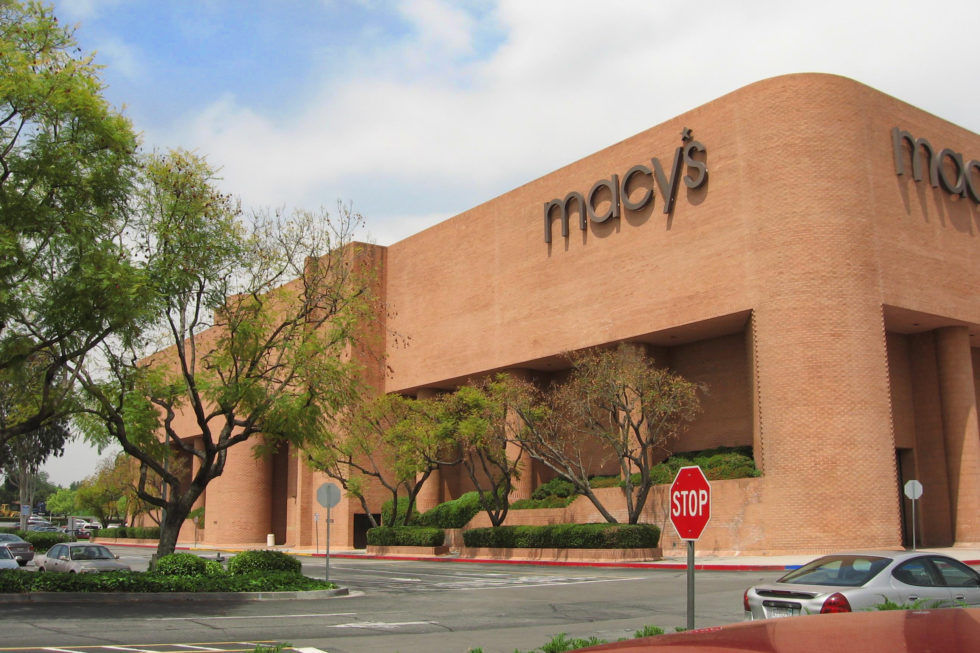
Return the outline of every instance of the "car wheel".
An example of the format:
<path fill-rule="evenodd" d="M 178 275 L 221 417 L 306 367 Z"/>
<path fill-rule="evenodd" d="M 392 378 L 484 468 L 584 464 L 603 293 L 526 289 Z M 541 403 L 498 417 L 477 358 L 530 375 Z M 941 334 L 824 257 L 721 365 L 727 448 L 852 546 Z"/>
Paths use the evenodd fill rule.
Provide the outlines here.
<path fill-rule="evenodd" d="M 37 570 L 38 573 L 42 573 L 45 571 L 44 567 L 38 567 Z"/>

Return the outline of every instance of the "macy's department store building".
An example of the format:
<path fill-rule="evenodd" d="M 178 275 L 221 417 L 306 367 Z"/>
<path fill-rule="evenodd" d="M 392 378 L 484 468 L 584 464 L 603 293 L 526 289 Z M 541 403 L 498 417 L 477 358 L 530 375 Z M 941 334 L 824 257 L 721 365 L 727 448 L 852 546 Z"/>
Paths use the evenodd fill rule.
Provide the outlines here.
<path fill-rule="evenodd" d="M 751 445 L 762 477 L 712 483 L 712 517 L 698 545 L 699 551 L 755 553 L 900 546 L 912 538 L 909 502 L 901 495 L 905 481 L 917 478 L 925 488 L 917 511 L 917 542 L 934 546 L 980 544 L 980 432 L 977 419 L 980 350 L 980 136 L 855 82 L 834 76 L 801 73 L 752 84 L 587 157 L 389 247 L 373 247 L 381 292 L 392 314 L 377 332 L 408 335 L 411 345 L 397 348 L 389 335 L 386 356 L 392 372 L 372 379 L 380 390 L 415 395 L 449 390 L 483 373 L 508 371 L 544 379 L 562 367 L 561 353 L 625 341 L 644 347 L 657 362 L 709 387 L 701 415 L 673 449 L 688 451 L 718 446 Z M 278 545 L 313 546 L 317 487 L 326 480 L 288 450 L 258 461 L 247 446 L 230 449 L 225 473 L 207 488 L 205 543 L 264 543 L 272 533 Z M 333 511 L 332 547 L 363 545 L 366 521 L 358 503 L 344 498 Z M 419 502 L 422 509 L 470 490 L 453 468 L 429 478 Z M 556 518 L 603 521 L 584 497 Z M 535 467 L 524 473 L 518 493 L 528 493 L 547 476 Z M 665 524 L 663 489 L 649 504 L 648 521 Z M 667 523 L 662 544 L 667 551 L 680 545 Z M 526 511 L 512 511 L 508 524 L 536 519 Z"/>

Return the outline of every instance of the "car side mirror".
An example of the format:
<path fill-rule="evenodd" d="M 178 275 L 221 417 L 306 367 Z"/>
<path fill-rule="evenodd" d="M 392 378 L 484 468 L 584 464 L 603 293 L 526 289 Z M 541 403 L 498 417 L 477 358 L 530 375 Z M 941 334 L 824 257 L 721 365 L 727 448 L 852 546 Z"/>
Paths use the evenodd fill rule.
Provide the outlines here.
<path fill-rule="evenodd" d="M 68 556 L 62 555 L 57 559 L 65 561 L 69 560 Z"/>
<path fill-rule="evenodd" d="M 116 560 L 120 559 L 120 556 L 117 554 L 115 554 L 114 557 Z"/>

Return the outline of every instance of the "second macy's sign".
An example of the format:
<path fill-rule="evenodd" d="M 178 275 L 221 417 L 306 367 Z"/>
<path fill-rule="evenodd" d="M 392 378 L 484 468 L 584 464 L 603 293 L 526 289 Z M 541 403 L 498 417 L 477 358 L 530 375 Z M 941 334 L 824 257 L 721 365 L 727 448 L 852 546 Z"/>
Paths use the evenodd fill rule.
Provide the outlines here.
<path fill-rule="evenodd" d="M 556 213 L 561 223 L 562 236 L 567 238 L 569 234 L 569 212 L 577 210 L 579 217 L 579 229 L 587 230 L 588 220 L 601 223 L 613 218 L 620 218 L 622 208 L 632 211 L 639 211 L 654 201 L 653 183 L 648 183 L 646 189 L 635 199 L 631 199 L 630 191 L 634 178 L 645 176 L 654 180 L 664 197 L 664 213 L 668 214 L 672 212 L 682 171 L 685 166 L 691 171 L 683 176 L 684 185 L 692 189 L 702 187 L 708 179 L 707 163 L 695 157 L 695 152 L 706 153 L 705 146 L 692 138 L 691 130 L 685 127 L 682 133 L 682 145 L 675 150 L 670 177 L 666 175 L 658 158 L 651 158 L 653 169 L 641 164 L 633 166 L 621 178 L 614 174 L 610 178 L 596 181 L 585 196 L 575 191 L 569 193 L 562 199 L 554 199 L 544 204 L 544 239 L 546 243 L 552 243 L 552 223 Z M 601 213 L 596 208 L 597 197 L 609 195 L 609 204 Z"/>

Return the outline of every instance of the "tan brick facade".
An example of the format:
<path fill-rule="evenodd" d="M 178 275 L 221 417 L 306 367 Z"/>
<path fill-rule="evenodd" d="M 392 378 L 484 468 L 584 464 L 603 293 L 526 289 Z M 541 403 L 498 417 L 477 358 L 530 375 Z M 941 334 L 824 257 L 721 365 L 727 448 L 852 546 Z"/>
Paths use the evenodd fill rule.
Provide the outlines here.
<path fill-rule="evenodd" d="M 900 485 L 914 477 L 925 484 L 918 525 L 919 542 L 936 545 L 980 543 L 980 432 L 977 425 L 980 349 L 980 204 L 929 183 L 914 181 L 907 152 L 905 175 L 896 175 L 892 131 L 896 127 L 969 160 L 980 159 L 980 137 L 849 79 L 808 74 L 780 77 L 753 84 L 553 172 L 387 248 L 376 248 L 380 290 L 389 312 L 375 335 L 389 334 L 385 352 L 391 373 L 373 378 L 379 390 L 411 394 L 447 390 L 488 371 L 521 370 L 545 376 L 561 369 L 561 353 L 622 341 L 645 342 L 657 361 L 709 386 L 702 416 L 675 449 L 689 450 L 721 445 L 752 445 L 763 477 L 717 484 L 715 506 L 699 550 L 753 552 L 901 546 L 909 531 Z M 314 488 L 323 480 L 290 455 L 279 461 L 250 461 L 246 449 L 206 491 L 206 542 L 264 541 L 267 532 L 292 545 L 313 545 Z M 653 204 L 580 230 L 578 211 L 571 212 L 567 237 L 562 237 L 560 219 L 552 220 L 550 243 L 545 243 L 543 206 L 574 191 L 586 195 L 595 183 L 658 159 L 668 176 L 685 127 L 706 150 L 695 157 L 706 166 L 708 181 L 696 189 L 679 182 L 673 213 L 664 214 L 664 192 L 653 176 L 634 175 L 628 199 L 653 189 Z M 333 546 L 355 543 L 359 506 L 345 499 L 334 511 Z M 431 479 L 422 501 L 427 504 L 465 492 L 466 483 L 446 472 Z M 663 496 L 650 501 L 649 519 L 661 523 Z M 939 172 L 956 182 L 950 153 Z M 980 192 L 980 164 L 970 170 L 973 187 Z M 594 203 L 599 213 L 610 204 L 602 190 Z M 664 549 L 677 545 L 668 524 Z M 592 519 L 586 506 L 568 517 Z M 520 511 L 511 521 L 534 519 L 531 511 Z M 393 334 L 408 338 L 408 346 L 396 346 Z"/>

